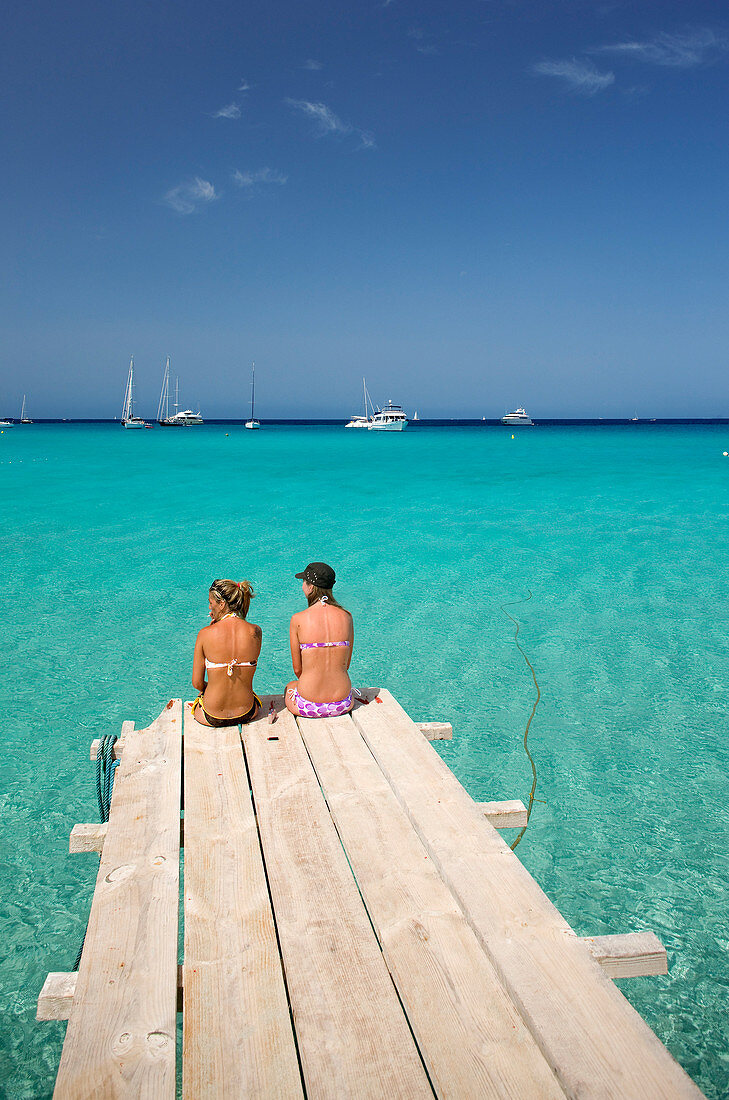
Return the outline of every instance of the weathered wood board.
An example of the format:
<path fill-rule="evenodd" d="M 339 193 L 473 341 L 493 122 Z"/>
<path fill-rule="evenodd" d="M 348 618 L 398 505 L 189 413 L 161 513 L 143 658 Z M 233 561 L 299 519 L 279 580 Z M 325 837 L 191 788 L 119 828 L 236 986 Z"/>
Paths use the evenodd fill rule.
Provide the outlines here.
<path fill-rule="evenodd" d="M 303 1093 L 280 958 L 238 727 L 211 729 L 199 725 L 186 707 L 184 757 L 185 816 L 184 903 L 185 925 L 183 979 L 183 1096 L 192 1100 L 216 1100 L 223 1096 L 302 1097 Z"/>
<path fill-rule="evenodd" d="M 274 725 L 267 723 L 268 698 L 264 698 L 263 716 L 241 729 L 285 972 L 307 1096 L 340 1100 L 345 1097 L 432 1097 L 432 1091 L 360 897 L 359 892 L 293 716 L 283 709 Z"/>
<path fill-rule="evenodd" d="M 174 1098 L 177 989 L 177 932 L 178 920 L 182 711 L 180 701 L 173 701 L 148 729 L 130 732 L 115 780 L 109 825 L 96 883 L 87 932 L 54 1094 L 57 1100 L 83 1100 L 87 1097 L 125 1097 Z"/>

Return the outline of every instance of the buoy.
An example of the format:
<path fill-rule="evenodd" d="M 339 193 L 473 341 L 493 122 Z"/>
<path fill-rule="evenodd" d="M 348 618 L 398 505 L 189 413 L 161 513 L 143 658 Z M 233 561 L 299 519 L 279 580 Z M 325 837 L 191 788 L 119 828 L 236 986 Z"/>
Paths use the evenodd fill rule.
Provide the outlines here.
<path fill-rule="evenodd" d="M 515 438 L 513 434 L 511 435 L 512 441 Z"/>
<path fill-rule="evenodd" d="M 729 456 L 729 452 L 725 451 L 723 453 L 724 458 L 725 457 Z"/>

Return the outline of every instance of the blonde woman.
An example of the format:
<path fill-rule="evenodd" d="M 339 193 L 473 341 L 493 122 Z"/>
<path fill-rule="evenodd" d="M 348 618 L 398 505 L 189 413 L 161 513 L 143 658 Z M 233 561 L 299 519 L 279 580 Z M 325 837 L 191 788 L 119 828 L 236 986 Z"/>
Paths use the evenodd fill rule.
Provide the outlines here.
<path fill-rule="evenodd" d="M 307 601 L 307 608 L 293 615 L 290 624 L 290 644 L 293 669 L 298 679 L 287 685 L 285 697 L 287 709 L 294 714 L 306 717 L 332 717 L 346 713 L 353 708 L 352 687 L 348 674 L 354 642 L 353 620 L 351 614 L 338 603 L 331 593 L 336 578 L 334 570 L 326 563 L 315 562 L 309 564 L 303 572 L 295 575 L 302 583 L 302 589 Z"/>
<path fill-rule="evenodd" d="M 248 581 L 237 582 L 226 579 L 215 579 L 209 588 L 210 625 L 200 630 L 195 645 L 192 680 L 193 687 L 201 693 L 191 706 L 194 717 L 202 725 L 221 727 L 250 722 L 260 710 L 260 700 L 253 691 L 252 683 L 261 648 L 262 632 L 260 627 L 245 620 L 254 591 Z"/>

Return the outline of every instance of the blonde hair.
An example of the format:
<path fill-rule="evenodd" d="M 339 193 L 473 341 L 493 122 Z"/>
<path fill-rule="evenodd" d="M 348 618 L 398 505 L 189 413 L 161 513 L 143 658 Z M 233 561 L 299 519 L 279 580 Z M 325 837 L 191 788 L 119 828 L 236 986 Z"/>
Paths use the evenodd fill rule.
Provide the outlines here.
<path fill-rule="evenodd" d="M 345 610 L 332 595 L 332 588 L 327 589 L 312 585 L 311 590 L 307 597 L 308 605 L 310 607 L 320 600 L 332 606 Z"/>
<path fill-rule="evenodd" d="M 244 619 L 246 618 L 251 600 L 255 594 L 249 581 L 245 580 L 238 582 L 227 579 L 217 579 L 212 582 L 209 591 L 217 601 L 226 603 L 232 613 Z"/>

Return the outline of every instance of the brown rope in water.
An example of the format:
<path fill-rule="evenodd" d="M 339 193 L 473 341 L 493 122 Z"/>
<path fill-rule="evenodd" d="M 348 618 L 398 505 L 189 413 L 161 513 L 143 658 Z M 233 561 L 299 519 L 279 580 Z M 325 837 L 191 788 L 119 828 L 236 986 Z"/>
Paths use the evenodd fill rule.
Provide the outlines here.
<path fill-rule="evenodd" d="M 527 655 L 518 640 L 520 622 L 504 609 L 509 606 L 513 606 L 527 601 L 521 600 L 501 605 L 500 609 L 515 625 L 514 641 L 531 672 L 537 693 L 530 716 L 527 722 L 523 740 L 524 748 L 532 769 L 533 778 L 527 810 L 527 822 L 510 847 L 513 851 L 519 843 L 525 832 L 530 818 L 534 802 L 537 783 L 537 771 L 535 763 L 528 746 L 528 738 L 529 730 L 541 697 L 541 693 L 534 669 Z M 532 594 L 530 590 L 527 600 L 532 599 Z"/>

